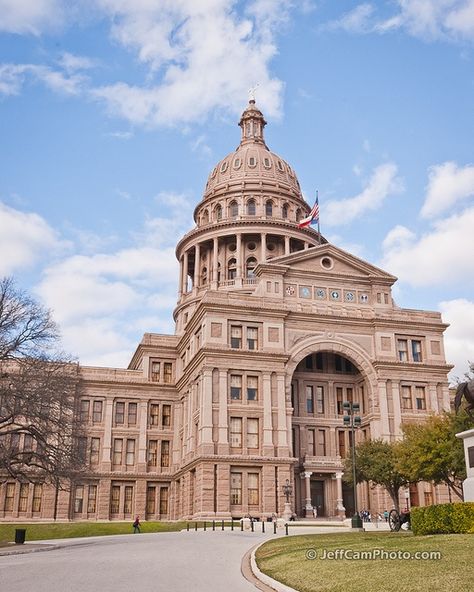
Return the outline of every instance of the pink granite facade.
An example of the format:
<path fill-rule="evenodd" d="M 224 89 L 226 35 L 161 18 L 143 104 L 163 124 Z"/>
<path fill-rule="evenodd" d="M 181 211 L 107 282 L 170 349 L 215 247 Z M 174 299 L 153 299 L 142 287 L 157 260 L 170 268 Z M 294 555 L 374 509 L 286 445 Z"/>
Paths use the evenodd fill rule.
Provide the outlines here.
<path fill-rule="evenodd" d="M 310 515 L 315 506 L 319 516 L 338 518 L 354 511 L 352 492 L 342 481 L 342 459 L 351 446 L 349 431 L 343 427 L 342 402 L 347 400 L 361 403 L 362 424 L 355 441 L 380 437 L 392 442 L 400 437 L 402 423 L 422 421 L 428 414 L 450 408 L 443 340 L 444 325 L 439 313 L 398 308 L 390 291 L 397 278 L 330 244 L 310 228 L 298 229 L 298 221 L 309 213 L 293 168 L 266 147 L 264 137 L 265 118 L 252 100 L 240 119 L 241 141 L 237 149 L 218 163 L 209 177 L 202 200 L 194 210 L 195 228 L 179 241 L 176 252 L 180 267 L 175 336 L 145 334 L 127 369 L 81 367 L 84 388 L 80 409 L 88 428 L 87 453 L 91 468 L 88 478 L 57 494 L 50 488 L 6 481 L 0 485 L 0 520 L 50 520 L 55 514 L 59 520 L 129 520 L 138 513 L 143 519 L 218 518 L 282 515 L 285 500 L 282 488 L 288 478 L 293 485 L 292 507 L 299 516 Z M 359 507 L 380 513 L 391 505 L 384 491 L 359 485 Z M 421 505 L 445 501 L 445 490 L 425 483 L 410 487 L 410 502 Z"/>

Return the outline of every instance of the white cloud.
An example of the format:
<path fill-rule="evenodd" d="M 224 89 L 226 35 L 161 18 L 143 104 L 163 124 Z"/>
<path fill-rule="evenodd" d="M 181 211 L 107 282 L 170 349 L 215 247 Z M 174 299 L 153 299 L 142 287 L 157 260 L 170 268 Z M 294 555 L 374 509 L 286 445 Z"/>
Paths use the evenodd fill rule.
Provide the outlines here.
<path fill-rule="evenodd" d="M 241 109 L 248 90 L 255 82 L 259 82 L 258 102 L 269 116 L 279 116 L 283 83 L 269 73 L 269 63 L 276 54 L 275 33 L 287 20 L 288 4 L 282 0 L 257 0 L 246 3 L 243 17 L 237 13 L 237 3 L 226 0 L 203 0 L 199 2 L 192 0 L 163 0 L 159 3 L 146 1 L 132 3 L 121 0 L 101 0 L 98 5 L 113 19 L 112 32 L 114 39 L 129 49 L 137 52 L 138 59 L 150 67 L 150 80 L 146 86 L 131 85 L 122 81 L 92 90 L 91 95 L 105 102 L 111 113 L 135 123 L 150 126 L 192 122 L 206 116 L 209 111 L 216 108 L 230 109 L 236 112 Z"/>
<path fill-rule="evenodd" d="M 43 255 L 66 246 L 66 242 L 61 242 L 54 231 L 42 217 L 35 213 L 29 212 L 23 212 L 10 207 L 0 202 L 0 276 L 12 274 L 20 269 L 29 267 Z"/>
<path fill-rule="evenodd" d="M 75 72 L 81 70 L 87 70 L 95 67 L 97 64 L 96 60 L 83 56 L 75 55 L 68 52 L 64 52 L 58 62 L 61 68 L 63 68 L 66 72 L 70 73 Z"/>
<path fill-rule="evenodd" d="M 44 30 L 61 24 L 63 17 L 63 9 L 61 0 L 0 0 L 0 31 L 10 33 L 39 35 Z"/>
<path fill-rule="evenodd" d="M 43 83 L 54 92 L 69 95 L 75 95 L 79 94 L 84 86 L 87 79 L 84 75 L 76 73 L 71 73 L 55 70 L 47 66 L 31 64 L 0 64 L 0 93 L 7 95 L 15 95 L 19 94 L 24 83 L 29 79 Z"/>
<path fill-rule="evenodd" d="M 398 11 L 386 18 L 378 17 L 375 10 L 377 4 L 361 3 L 352 10 L 344 14 L 338 19 L 325 26 L 326 29 L 340 29 L 354 33 L 385 33 L 399 29 L 403 29 L 413 36 L 426 40 L 445 39 L 472 39 L 474 35 L 474 0 L 396 0 Z"/>
<path fill-rule="evenodd" d="M 468 165 L 464 167 L 460 167 L 454 162 L 446 162 L 442 164 L 433 166 L 429 170 L 429 180 L 424 204 L 421 213 L 423 217 L 427 218 L 434 217 L 449 209 L 459 201 L 465 199 L 474 195 L 474 165 Z"/>
<path fill-rule="evenodd" d="M 339 200 L 330 202 L 324 209 L 323 214 L 325 223 L 331 226 L 335 226 L 349 223 L 357 217 L 370 210 L 374 210 L 380 207 L 385 199 L 392 194 L 399 193 L 402 189 L 402 183 L 399 177 L 397 177 L 397 166 L 393 163 L 387 163 L 377 167 L 374 171 L 366 186 L 361 193 L 354 197 Z"/>
<path fill-rule="evenodd" d="M 420 236 L 402 226 L 396 227 L 389 232 L 384 242 L 384 253 L 382 267 L 400 279 L 414 286 L 444 285 L 458 281 L 465 287 L 474 283 L 474 278 L 471 272 L 474 249 L 474 207 L 470 207 L 461 213 L 435 222 L 432 229 Z"/>
<path fill-rule="evenodd" d="M 474 302 L 466 299 L 454 299 L 456 300 L 443 301 L 439 305 L 444 321 L 450 324 L 445 334 L 445 342 L 446 358 L 448 362 L 456 365 L 450 375 L 454 378 L 457 377 L 462 378 L 464 374 L 468 369 L 468 362 L 474 362 Z"/>

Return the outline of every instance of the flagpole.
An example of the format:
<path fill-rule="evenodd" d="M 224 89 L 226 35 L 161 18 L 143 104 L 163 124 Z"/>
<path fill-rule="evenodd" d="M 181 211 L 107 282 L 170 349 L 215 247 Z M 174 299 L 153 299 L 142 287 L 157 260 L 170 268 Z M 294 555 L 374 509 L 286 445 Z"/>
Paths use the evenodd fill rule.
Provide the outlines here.
<path fill-rule="evenodd" d="M 318 239 L 319 245 L 321 245 L 321 241 L 320 224 L 320 216 L 318 212 Z M 319 197 L 318 190 L 316 190 L 316 199 L 319 206 Z"/>

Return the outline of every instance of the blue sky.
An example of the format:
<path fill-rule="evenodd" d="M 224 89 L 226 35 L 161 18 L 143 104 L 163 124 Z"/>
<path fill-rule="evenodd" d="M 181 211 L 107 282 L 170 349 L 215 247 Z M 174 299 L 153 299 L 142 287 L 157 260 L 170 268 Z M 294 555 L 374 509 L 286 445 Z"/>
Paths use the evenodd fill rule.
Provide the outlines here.
<path fill-rule="evenodd" d="M 367 2 L 328 0 L 250 0 L 237 2 L 229 0 L 86 0 L 72 3 L 65 0 L 0 0 L 0 275 L 10 275 L 53 310 L 62 330 L 65 348 L 87 364 L 125 366 L 144 331 L 173 333 L 172 312 L 176 299 L 177 269 L 174 252 L 176 241 L 192 226 L 192 213 L 214 164 L 237 146 L 240 135 L 236 123 L 248 100 L 248 89 L 258 83 L 257 102 L 267 118 L 266 143 L 294 167 L 309 203 L 319 189 L 322 231 L 330 241 L 398 276 L 394 294 L 398 306 L 441 311 L 451 326 L 446 335 L 447 357 L 460 377 L 474 358 L 474 0 L 394 0 Z"/>

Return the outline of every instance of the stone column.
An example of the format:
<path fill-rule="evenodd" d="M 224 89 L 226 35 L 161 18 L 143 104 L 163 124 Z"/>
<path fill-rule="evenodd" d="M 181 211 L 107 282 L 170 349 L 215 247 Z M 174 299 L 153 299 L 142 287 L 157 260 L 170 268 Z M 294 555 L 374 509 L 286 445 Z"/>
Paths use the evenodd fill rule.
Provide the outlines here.
<path fill-rule="evenodd" d="M 343 504 L 343 495 L 342 480 L 343 472 L 335 472 L 336 481 L 337 495 L 336 504 L 336 508 L 337 516 L 342 519 L 345 518 L 345 508 Z"/>
<path fill-rule="evenodd" d="M 188 253 L 186 250 L 183 255 L 182 284 L 182 291 L 185 295 L 188 291 Z"/>
<path fill-rule="evenodd" d="M 266 236 L 266 233 L 261 233 L 261 257 L 262 261 L 265 261 L 267 258 Z"/>
<path fill-rule="evenodd" d="M 237 264 L 236 274 L 237 280 L 245 275 L 242 272 L 243 263 L 242 256 L 242 237 L 240 233 L 239 233 L 237 234 L 236 235 L 236 266 Z"/>
<path fill-rule="evenodd" d="M 313 518 L 313 509 L 311 499 L 311 490 L 310 479 L 313 472 L 306 471 L 302 474 L 304 474 L 305 482 L 305 517 Z"/>
<path fill-rule="evenodd" d="M 181 298 L 183 294 L 183 257 L 180 257 L 179 262 L 179 286 L 178 291 L 180 299 Z"/>
<path fill-rule="evenodd" d="M 113 406 L 114 402 L 112 398 L 105 401 L 104 424 L 104 435 L 102 451 L 102 456 L 101 471 L 110 471 L 111 465 L 112 430 L 113 410 Z"/>
<path fill-rule="evenodd" d="M 286 417 L 286 406 L 285 383 L 285 375 L 277 375 L 277 394 L 278 408 L 277 415 L 278 427 L 277 425 L 278 435 L 277 443 L 278 449 L 278 456 L 288 456 L 289 452 Z"/>
<path fill-rule="evenodd" d="M 434 413 L 438 413 L 439 411 L 438 400 L 437 392 L 437 388 L 436 384 L 429 384 L 428 389 L 429 399 L 430 405 L 429 410 Z"/>
<path fill-rule="evenodd" d="M 200 410 L 200 448 L 202 454 L 214 454 L 214 446 L 212 438 L 212 370 L 209 368 L 205 368 L 202 373 L 201 409 Z"/>
<path fill-rule="evenodd" d="M 388 441 L 390 440 L 390 432 L 388 416 L 388 407 L 387 394 L 386 381 L 381 379 L 378 383 L 378 396 L 379 402 L 380 424 L 380 432 L 377 436 L 382 438 L 383 440 Z"/>
<path fill-rule="evenodd" d="M 289 255 L 290 253 L 290 237 L 286 235 L 285 236 L 285 255 Z"/>
<path fill-rule="evenodd" d="M 397 439 L 401 438 L 402 434 L 401 426 L 402 420 L 401 415 L 401 411 L 400 390 L 398 381 L 392 381 L 392 398 L 393 402 L 394 424 L 394 434 Z"/>
<path fill-rule="evenodd" d="M 229 454 L 228 427 L 227 393 L 227 372 L 223 370 L 219 370 L 219 393 L 218 397 L 219 401 L 218 430 L 218 454 Z"/>
<path fill-rule="evenodd" d="M 218 285 L 218 239 L 216 236 L 213 240 L 213 259 L 212 276 L 211 289 L 217 289 Z"/>
<path fill-rule="evenodd" d="M 193 292 L 196 293 L 198 289 L 200 281 L 200 245 L 196 243 L 195 250 L 195 258 L 194 273 L 193 288 Z"/>
<path fill-rule="evenodd" d="M 274 451 L 273 441 L 272 412 L 271 387 L 271 377 L 269 373 L 265 373 L 262 377 L 263 405 L 263 455 L 274 456 Z"/>

